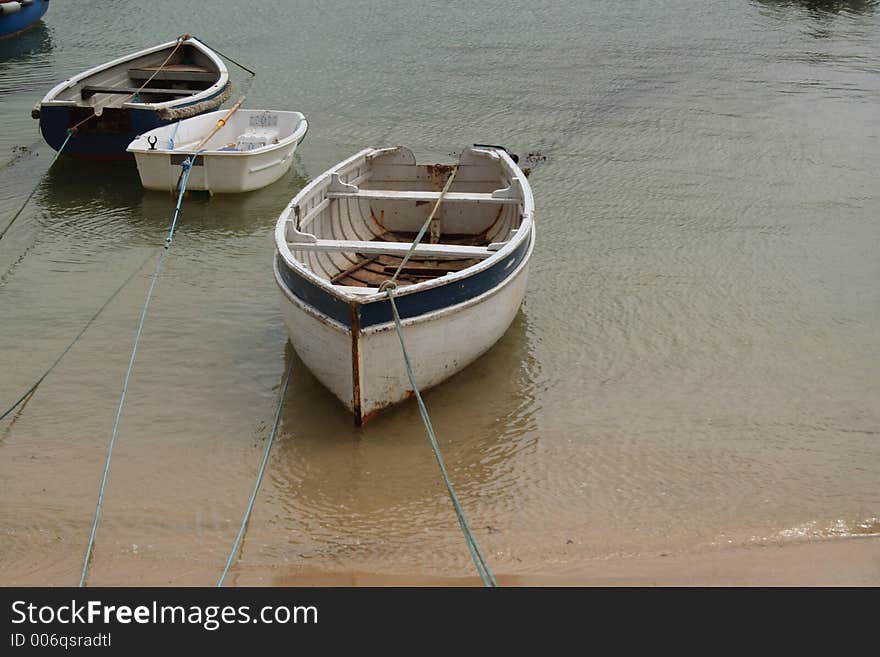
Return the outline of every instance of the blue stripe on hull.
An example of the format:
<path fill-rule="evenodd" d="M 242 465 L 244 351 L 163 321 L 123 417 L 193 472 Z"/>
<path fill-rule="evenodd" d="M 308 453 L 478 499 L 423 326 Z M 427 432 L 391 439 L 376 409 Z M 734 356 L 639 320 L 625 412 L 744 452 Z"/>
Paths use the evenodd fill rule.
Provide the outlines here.
<path fill-rule="evenodd" d="M 0 38 L 10 37 L 29 28 L 43 17 L 49 6 L 49 0 L 37 0 L 33 4 L 25 6 L 19 11 L 13 14 L 0 15 Z"/>
<path fill-rule="evenodd" d="M 133 158 L 126 150 L 128 146 L 138 135 L 173 122 L 160 119 L 156 110 L 127 108 L 105 109 L 100 117 L 91 118 L 82 125 L 70 140 L 64 151 L 65 155 L 89 158 Z M 68 129 L 92 114 L 90 108 L 43 105 L 40 111 L 40 129 L 46 142 L 56 151 L 61 148 L 67 136 Z M 197 102 L 209 101 L 224 92 L 225 87 L 210 97 Z M 175 108 L 185 107 L 194 103 L 176 105 Z M 215 107 L 205 111 L 215 111 Z"/>
<path fill-rule="evenodd" d="M 299 275 L 287 266 L 280 254 L 276 254 L 279 272 L 288 290 L 306 304 L 318 310 L 346 327 L 351 328 L 351 310 L 349 304 L 330 294 L 313 283 Z"/>
<path fill-rule="evenodd" d="M 531 237 L 522 242 L 513 252 L 487 269 L 454 283 L 437 286 L 421 292 L 394 297 L 401 318 L 407 319 L 462 303 L 489 291 L 507 279 L 522 261 L 528 251 Z M 350 329 L 352 324 L 351 311 L 349 305 L 289 268 L 281 256 L 276 254 L 280 275 L 287 289 L 302 301 Z M 386 300 L 365 303 L 355 302 L 358 306 L 360 329 L 393 321 L 390 303 Z"/>

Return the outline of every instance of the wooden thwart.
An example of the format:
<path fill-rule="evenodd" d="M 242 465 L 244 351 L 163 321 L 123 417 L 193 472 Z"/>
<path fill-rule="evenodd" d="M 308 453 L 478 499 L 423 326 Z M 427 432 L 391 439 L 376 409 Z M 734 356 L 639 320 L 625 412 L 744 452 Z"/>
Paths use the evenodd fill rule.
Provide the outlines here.
<path fill-rule="evenodd" d="M 524 197 L 517 181 L 513 181 L 511 187 L 494 191 L 490 193 L 475 193 L 440 191 L 362 189 L 350 183 L 343 182 L 338 173 L 332 173 L 326 193 L 326 198 L 331 199 L 352 198 L 370 200 L 413 201 L 421 202 L 438 201 L 442 196 L 443 201 L 454 202 L 488 203 L 497 204 L 521 204 Z"/>
<path fill-rule="evenodd" d="M 128 69 L 129 77 L 134 80 L 166 80 L 184 82 L 194 81 L 203 82 L 215 82 L 218 78 L 218 74 L 201 67 L 182 65 L 167 65 L 162 68 L 157 66 L 137 67 Z"/>
<path fill-rule="evenodd" d="M 327 192 L 326 197 L 331 198 L 353 198 L 369 200 L 408 201 L 436 201 L 440 196 L 440 192 L 426 191 L 405 191 L 360 189 L 356 192 L 351 193 L 341 192 Z M 518 204 L 522 200 L 514 198 L 500 198 L 488 193 L 465 193 L 447 192 L 443 198 L 444 202 L 463 202 L 501 204 Z"/>
<path fill-rule="evenodd" d="M 368 255 L 388 255 L 405 256 L 411 247 L 410 243 L 400 242 L 366 241 L 344 240 L 325 240 L 319 239 L 313 242 L 289 242 L 289 248 L 294 251 L 339 252 L 350 252 Z M 413 256 L 421 258 L 485 259 L 491 257 L 496 252 L 485 247 L 441 244 L 419 244 L 414 248 Z"/>
<path fill-rule="evenodd" d="M 82 88 L 81 93 L 81 97 L 85 99 L 99 93 L 127 95 L 133 95 L 137 93 L 146 94 L 156 94 L 180 96 L 190 96 L 201 92 L 203 90 L 179 89 L 168 89 L 147 87 L 145 88 L 121 87 L 109 87 L 93 85 L 87 85 Z"/>

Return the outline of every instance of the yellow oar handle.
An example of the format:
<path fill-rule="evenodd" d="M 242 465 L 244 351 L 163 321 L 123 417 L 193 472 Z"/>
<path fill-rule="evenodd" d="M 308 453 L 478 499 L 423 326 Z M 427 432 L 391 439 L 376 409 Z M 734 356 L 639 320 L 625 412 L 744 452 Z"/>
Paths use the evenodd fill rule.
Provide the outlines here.
<path fill-rule="evenodd" d="M 195 149 L 197 151 L 201 149 L 210 139 L 215 134 L 223 127 L 225 126 L 227 121 L 232 114 L 237 111 L 245 99 L 244 95 L 227 113 L 224 117 L 218 120 L 216 126 L 203 138 Z"/>

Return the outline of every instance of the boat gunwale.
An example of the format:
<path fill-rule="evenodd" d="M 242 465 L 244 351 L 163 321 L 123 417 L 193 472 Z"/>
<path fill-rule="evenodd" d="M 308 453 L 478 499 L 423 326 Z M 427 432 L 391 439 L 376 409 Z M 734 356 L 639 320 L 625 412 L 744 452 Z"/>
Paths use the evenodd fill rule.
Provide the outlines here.
<path fill-rule="evenodd" d="M 400 318 L 401 326 L 406 327 L 437 319 L 480 303 L 499 292 L 512 281 L 516 279 L 529 264 L 535 245 L 535 228 L 533 223 L 529 232 L 530 242 L 526 252 L 513 271 L 494 286 L 458 303 L 447 306 L 418 315 Z M 279 271 L 277 259 L 273 258 L 273 271 L 276 283 L 286 298 L 304 311 L 320 321 L 346 333 L 352 333 L 353 328 L 336 320 L 297 295 L 285 285 Z M 358 333 L 363 336 L 384 332 L 393 329 L 395 321 L 390 321 L 358 328 Z M 381 299 L 388 298 L 383 292 Z"/>
<path fill-rule="evenodd" d="M 295 206 L 302 200 L 314 192 L 315 188 L 329 179 L 331 174 L 338 173 L 358 160 L 373 154 L 395 150 L 400 147 L 381 148 L 367 148 L 335 165 L 306 185 L 283 210 L 276 224 L 275 237 L 276 251 L 290 268 L 323 291 L 343 302 L 364 305 L 387 300 L 387 293 L 381 292 L 370 294 L 347 292 L 304 266 L 292 253 L 286 238 L 286 225 Z M 527 177 L 506 151 L 494 148 L 471 147 L 463 151 L 472 150 L 496 155 L 514 177 L 518 179 L 523 191 L 522 218 L 515 235 L 489 257 L 459 271 L 444 276 L 396 288 L 395 297 L 415 294 L 434 288 L 457 283 L 492 267 L 520 246 L 523 240 L 533 238 L 534 199 Z"/>
<path fill-rule="evenodd" d="M 213 85 L 193 95 L 158 103 L 140 103 L 124 102 L 119 109 L 158 110 L 185 107 L 209 99 L 229 84 L 229 74 L 226 65 L 216 53 L 194 37 L 190 37 L 182 42 L 191 45 L 205 55 L 218 67 L 218 79 Z M 137 58 L 174 47 L 179 41 L 175 39 L 104 63 L 77 74 L 57 84 L 43 98 L 39 104 L 51 107 L 80 107 L 86 109 L 92 106 L 81 104 L 74 100 L 57 100 L 56 96 L 66 89 L 70 88 L 92 76 Z"/>
<path fill-rule="evenodd" d="M 139 146 L 135 146 L 135 142 L 146 138 L 154 133 L 172 128 L 177 122 L 199 118 L 227 114 L 228 110 L 219 110 L 179 120 L 164 126 L 159 127 L 139 135 L 132 141 L 126 149 L 127 152 L 135 154 L 145 154 L 186 155 L 233 157 L 244 157 L 269 153 L 293 144 L 299 144 L 304 138 L 309 128 L 308 120 L 301 112 L 289 110 L 242 110 L 238 112 L 272 112 L 280 114 L 294 114 L 300 117 L 293 132 L 279 142 L 247 151 L 205 150 L 155 148 L 157 149 L 152 149 Z"/>

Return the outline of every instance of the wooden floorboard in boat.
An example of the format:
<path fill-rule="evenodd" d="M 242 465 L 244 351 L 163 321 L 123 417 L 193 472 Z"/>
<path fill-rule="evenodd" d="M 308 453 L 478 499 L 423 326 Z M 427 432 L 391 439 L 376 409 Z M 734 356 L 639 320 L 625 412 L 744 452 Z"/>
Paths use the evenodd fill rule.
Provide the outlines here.
<path fill-rule="evenodd" d="M 378 287 L 385 281 L 391 278 L 402 260 L 402 257 L 384 254 L 368 256 L 363 254 L 357 254 L 358 260 L 332 278 L 331 282 L 335 284 L 358 287 Z M 413 284 L 441 277 L 461 270 L 478 263 L 477 259 L 442 260 L 426 258 L 422 259 L 414 257 L 410 259 L 398 277 L 399 281 L 406 284 Z M 441 243 L 467 246 L 486 246 L 485 236 L 478 235 L 443 234 Z M 380 241 L 411 243 L 416 238 L 416 233 L 388 232 L 373 240 Z"/>

